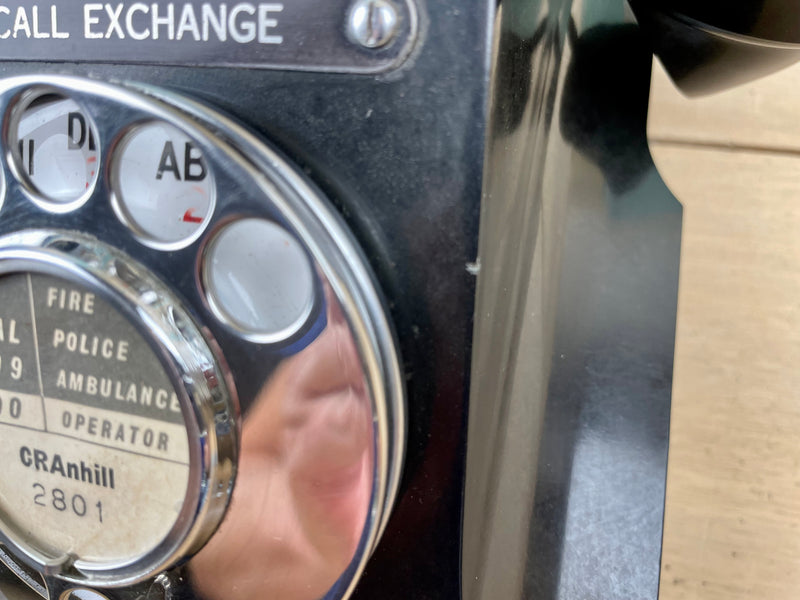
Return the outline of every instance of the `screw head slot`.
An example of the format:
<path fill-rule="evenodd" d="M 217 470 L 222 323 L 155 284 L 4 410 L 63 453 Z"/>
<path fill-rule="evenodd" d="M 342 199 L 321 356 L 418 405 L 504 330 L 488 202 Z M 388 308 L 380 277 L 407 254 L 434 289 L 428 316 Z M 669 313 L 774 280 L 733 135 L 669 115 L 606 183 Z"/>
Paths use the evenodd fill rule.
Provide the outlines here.
<path fill-rule="evenodd" d="M 357 0 L 352 6 L 349 12 L 348 23 L 348 36 L 351 41 L 366 48 L 373 49 L 379 48 L 388 44 L 396 34 L 399 22 L 398 12 L 395 6 L 386 0 Z"/>

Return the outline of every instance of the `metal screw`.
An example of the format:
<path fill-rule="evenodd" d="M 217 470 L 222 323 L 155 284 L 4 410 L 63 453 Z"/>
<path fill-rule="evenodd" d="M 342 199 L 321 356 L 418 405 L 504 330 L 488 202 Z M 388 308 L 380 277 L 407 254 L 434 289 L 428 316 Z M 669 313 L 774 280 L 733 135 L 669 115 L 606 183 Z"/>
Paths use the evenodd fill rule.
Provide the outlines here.
<path fill-rule="evenodd" d="M 357 0 L 350 8 L 347 32 L 350 40 L 366 48 L 378 48 L 385 45 L 393 38 L 396 33 L 398 22 L 398 14 L 395 6 L 386 0 Z"/>

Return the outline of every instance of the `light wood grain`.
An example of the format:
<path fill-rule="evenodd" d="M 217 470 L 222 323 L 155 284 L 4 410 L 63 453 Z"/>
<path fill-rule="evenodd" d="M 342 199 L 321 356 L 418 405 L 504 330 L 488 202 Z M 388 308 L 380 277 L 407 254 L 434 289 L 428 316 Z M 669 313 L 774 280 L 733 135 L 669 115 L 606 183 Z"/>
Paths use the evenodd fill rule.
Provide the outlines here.
<path fill-rule="evenodd" d="M 753 83 L 707 97 L 687 99 L 672 85 L 659 62 L 654 64 L 653 89 L 649 130 L 650 139 L 658 141 L 671 140 L 784 150 L 792 152 L 800 152 L 800 65 L 796 65 Z"/>
<path fill-rule="evenodd" d="M 800 316 L 800 155 L 790 149 L 800 146 L 800 131 L 789 122 L 793 112 L 800 119 L 800 95 L 791 107 L 785 98 L 800 91 L 799 70 L 793 69 L 737 91 L 696 102 L 679 97 L 661 73 L 656 73 L 650 123 L 651 139 L 669 139 L 676 143 L 650 143 L 660 172 L 685 207 L 662 576 L 661 600 L 784 599 L 797 597 L 800 589 Z M 755 106 L 747 124 L 737 131 L 733 127 Z M 710 146 L 733 144 L 729 149 L 715 149 Z"/>

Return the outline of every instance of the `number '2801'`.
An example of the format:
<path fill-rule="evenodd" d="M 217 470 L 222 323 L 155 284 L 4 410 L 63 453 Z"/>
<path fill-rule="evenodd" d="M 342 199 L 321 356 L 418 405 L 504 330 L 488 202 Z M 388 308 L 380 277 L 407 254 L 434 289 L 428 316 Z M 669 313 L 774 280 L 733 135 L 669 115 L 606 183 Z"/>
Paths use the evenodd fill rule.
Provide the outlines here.
<path fill-rule="evenodd" d="M 79 517 L 83 517 L 96 518 L 101 524 L 103 521 L 103 508 L 101 500 L 97 502 L 90 509 L 89 502 L 80 494 L 70 494 L 59 488 L 53 488 L 48 491 L 41 483 L 34 483 L 33 488 L 36 492 L 34 496 L 34 503 L 38 506 L 52 508 L 60 512 L 70 512 Z"/>

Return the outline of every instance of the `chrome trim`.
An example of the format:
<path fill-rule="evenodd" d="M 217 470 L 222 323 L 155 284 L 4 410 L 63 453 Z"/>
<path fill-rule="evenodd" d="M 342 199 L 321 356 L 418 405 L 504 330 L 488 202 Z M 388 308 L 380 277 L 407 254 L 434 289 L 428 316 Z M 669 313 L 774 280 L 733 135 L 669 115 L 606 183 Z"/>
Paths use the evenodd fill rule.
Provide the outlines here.
<path fill-rule="evenodd" d="M 128 88 L 69 76 L 25 76 L 0 81 L 0 102 L 28 87 L 45 85 L 91 105 L 101 102 L 122 104 L 129 113 L 141 112 L 149 119 L 159 119 L 175 125 L 200 144 L 209 163 L 223 164 L 226 172 L 236 172 L 238 180 L 245 181 L 253 203 L 262 202 L 263 212 L 278 214 L 286 227 L 298 237 L 315 263 L 317 273 L 329 286 L 344 316 L 361 362 L 361 368 L 371 403 L 373 457 L 370 502 L 357 550 L 348 567 L 326 598 L 348 598 L 386 525 L 399 485 L 406 440 L 406 398 L 395 335 L 368 264 L 340 217 L 328 205 L 322 194 L 282 156 L 235 122 L 200 104 L 166 91 L 141 85 Z M 221 213 L 219 201 L 211 227 L 203 232 L 206 238 L 214 229 L 214 224 L 242 215 Z M 99 122 L 101 139 L 104 134 L 114 136 L 120 127 Z M 203 239 L 177 252 L 195 254 Z M 200 280 L 201 260 L 195 257 L 195 282 Z M 90 583 L 100 587 L 113 585 L 100 580 Z M 97 200 L 96 196 L 83 210 L 88 210 Z M 183 545 L 187 558 L 193 549 Z M 138 581 L 133 577 L 123 583 Z M 115 149 L 109 146 L 109 157 Z"/>
<path fill-rule="evenodd" d="M 76 210 L 86 204 L 95 192 L 99 179 L 99 167 L 104 158 L 104 149 L 100 140 L 96 140 L 97 146 L 98 172 L 91 186 L 83 193 L 72 201 L 60 202 L 47 197 L 34 183 L 20 165 L 22 160 L 16 140 L 19 124 L 25 112 L 35 100 L 44 96 L 53 95 L 76 102 L 81 108 L 91 130 L 96 132 L 97 128 L 94 120 L 82 104 L 54 87 L 42 84 L 32 86 L 18 94 L 9 104 L 8 108 L 5 112 L 5 124 L 3 128 L 2 141 L 6 161 L 11 172 L 21 183 L 22 187 L 30 201 L 43 210 L 55 214 L 65 214 Z"/>
<path fill-rule="evenodd" d="M 205 300 L 211 310 L 220 322 L 238 333 L 242 338 L 255 343 L 266 344 L 275 344 L 291 338 L 303 328 L 311 317 L 315 306 L 314 297 L 310 298 L 304 307 L 302 312 L 293 323 L 278 331 L 266 333 L 249 329 L 236 323 L 221 305 L 210 288 L 210 279 L 208 254 L 213 251 L 215 245 L 218 241 L 219 236 L 224 230 L 226 226 L 235 224 L 241 220 L 232 220 L 221 225 L 211 232 L 199 255 L 200 272 L 199 277 L 200 285 L 205 296 Z"/>
<path fill-rule="evenodd" d="M 378 456 L 384 476 L 376 482 L 376 488 L 385 487 L 378 516 L 379 526 L 368 538 L 370 553 L 384 529 L 399 485 L 405 448 L 405 390 L 393 329 L 388 320 L 372 274 L 366 268 L 367 261 L 352 239 L 340 217 L 327 206 L 320 191 L 290 167 L 284 158 L 234 121 L 213 111 L 202 104 L 162 89 L 138 83 L 135 88 L 159 101 L 176 107 L 212 129 L 208 132 L 224 143 L 223 150 L 258 182 L 262 190 L 278 207 L 298 233 L 331 285 L 348 318 L 365 362 L 364 368 L 370 376 L 370 386 L 377 415 L 379 434 Z M 355 587 L 354 582 L 343 598 Z M 357 573 L 362 572 L 364 560 Z"/>
<path fill-rule="evenodd" d="M 0 530 L 0 539 L 24 554 L 27 561 L 42 572 L 76 584 L 98 586 L 125 585 L 145 580 L 154 572 L 173 565 L 200 547 L 216 529 L 224 514 L 236 474 L 238 404 L 235 391 L 230 385 L 229 378 L 200 329 L 169 288 L 150 274 L 139 264 L 119 251 L 86 235 L 52 230 L 32 230 L 0 237 L 0 276 L 15 273 L 39 273 L 69 280 L 97 292 L 128 319 L 150 345 L 164 366 L 180 402 L 189 440 L 189 486 L 181 511 L 170 533 L 156 548 L 133 562 L 96 563 L 74 559 L 68 555 L 55 559 L 27 544 L 22 534 Z"/>
<path fill-rule="evenodd" d="M 119 166 L 126 148 L 132 137 L 136 135 L 140 129 L 159 123 L 155 120 L 146 120 L 129 125 L 110 145 L 109 158 L 106 166 L 109 182 L 108 188 L 109 200 L 117 218 L 133 232 L 135 238 L 144 245 L 157 250 L 167 251 L 178 250 L 188 247 L 202 237 L 207 230 L 213 218 L 217 204 L 217 183 L 213 171 L 208 167 L 213 186 L 208 212 L 200 226 L 190 235 L 175 242 L 159 242 L 141 230 L 134 222 L 127 213 L 119 186 Z"/>
<path fill-rule="evenodd" d="M 366 268 L 367 261 L 352 239 L 340 217 L 326 205 L 320 192 L 288 165 L 284 158 L 234 121 L 209 109 L 204 105 L 165 90 L 145 85 L 137 85 L 136 89 L 151 96 L 166 110 L 170 104 L 209 128 L 207 134 L 213 134 L 226 154 L 257 181 L 265 195 L 271 199 L 297 232 L 330 284 L 347 317 L 363 361 L 373 402 L 376 432 L 376 471 L 374 513 L 365 533 L 362 555 L 354 559 L 355 569 L 351 581 L 340 598 L 348 598 L 355 588 L 357 581 L 386 526 L 399 484 L 405 450 L 406 423 L 405 392 L 394 332 L 388 320 L 372 274 Z"/>
<path fill-rule="evenodd" d="M 0 543 L 0 562 L 4 565 L 22 582 L 32 591 L 42 598 L 48 599 L 47 588 L 41 575 L 35 571 L 31 571 L 27 565 L 21 564 L 11 557 L 4 546 Z M 0 584 L 2 584 L 2 578 L 0 578 Z"/>

